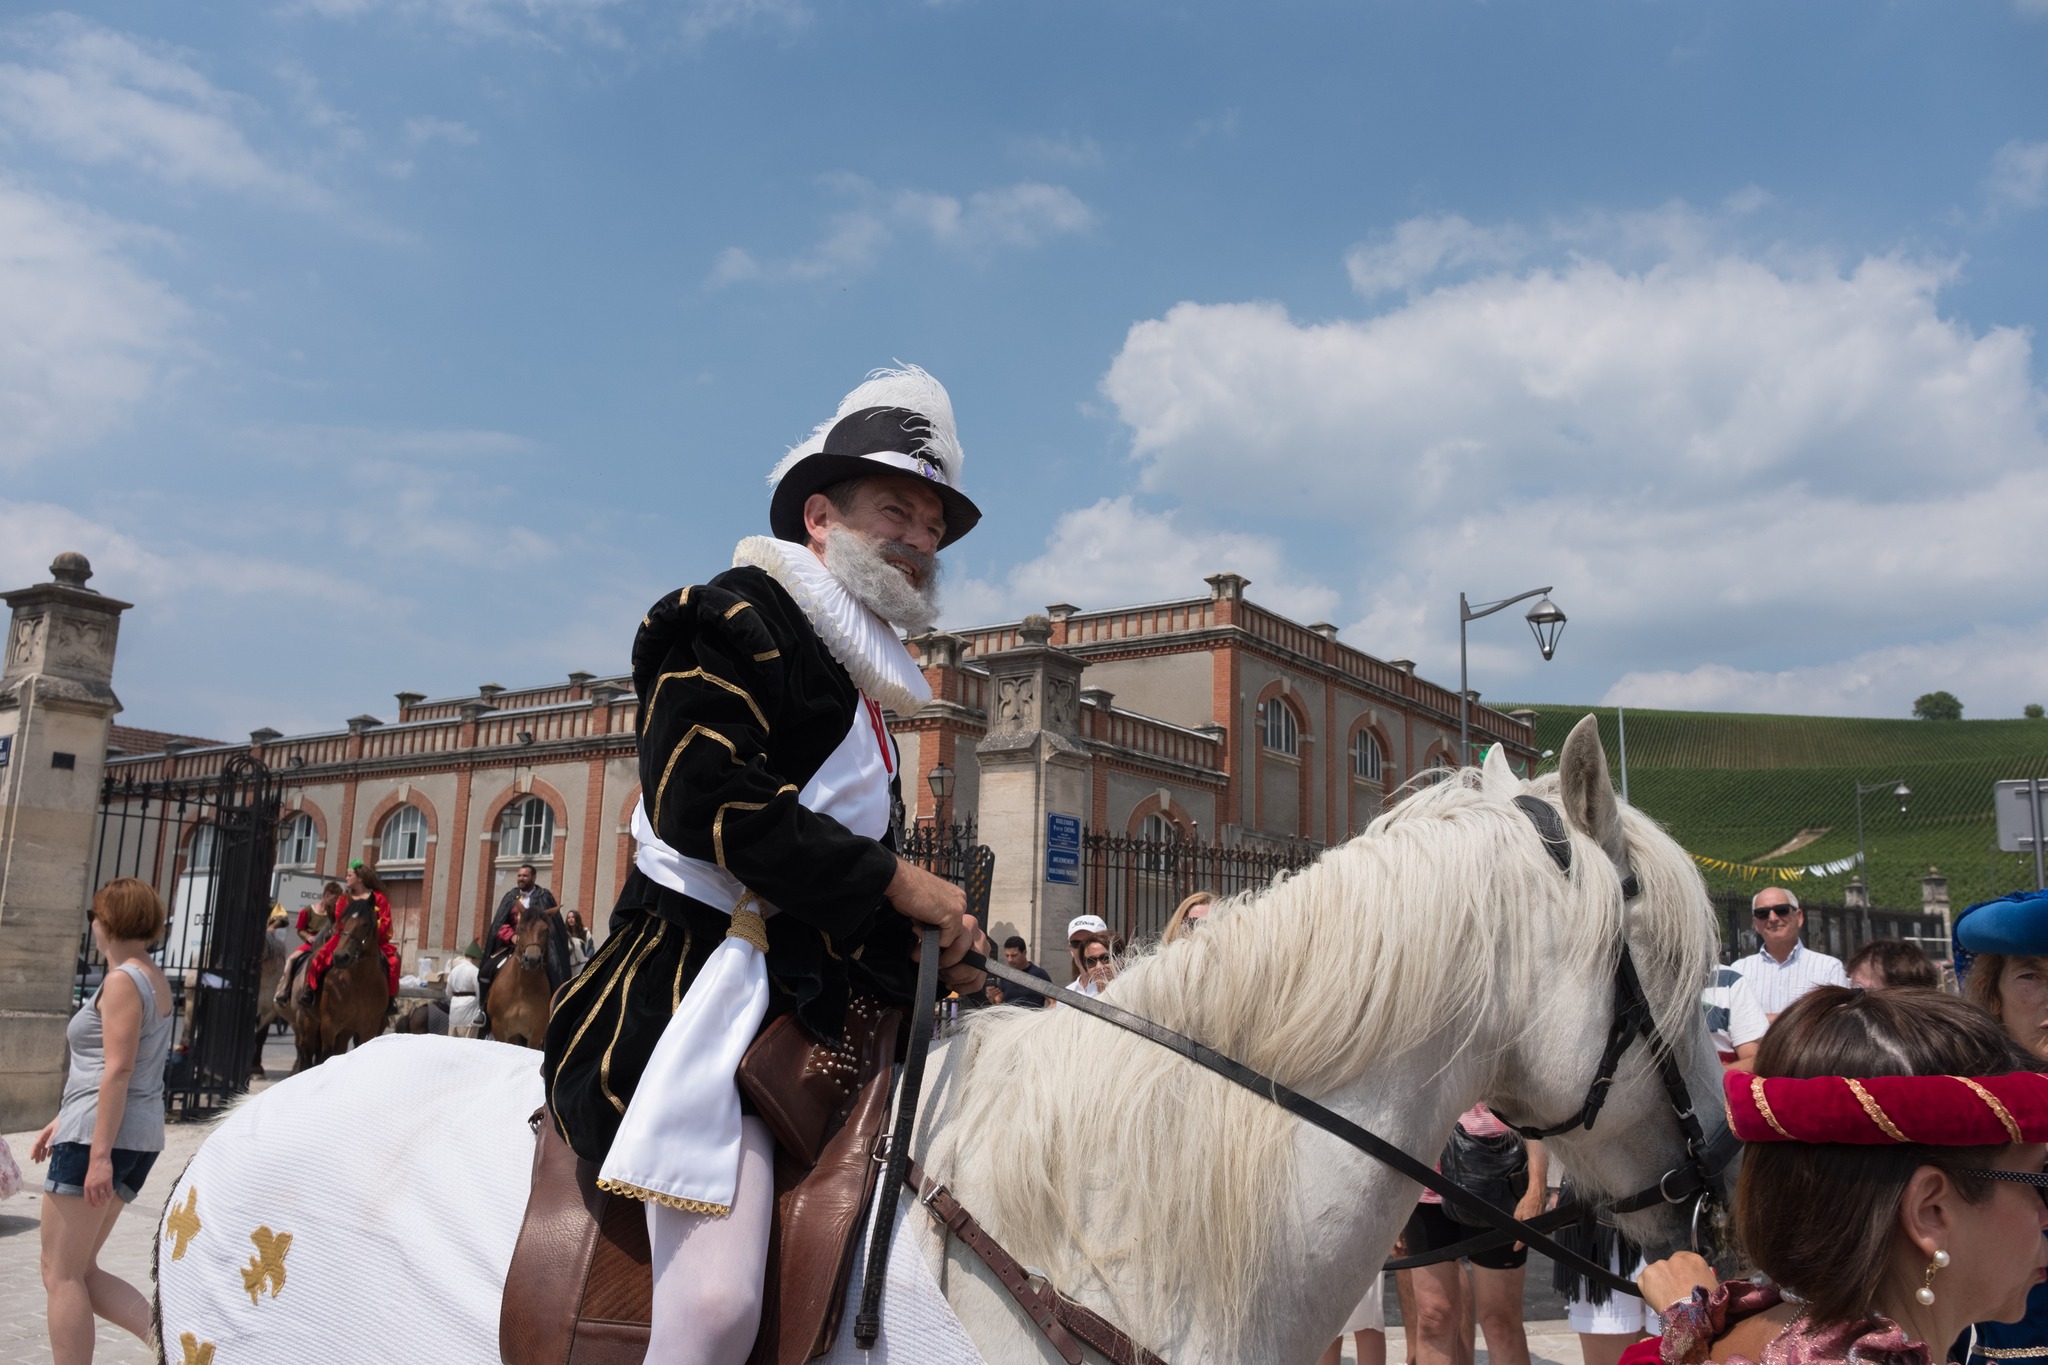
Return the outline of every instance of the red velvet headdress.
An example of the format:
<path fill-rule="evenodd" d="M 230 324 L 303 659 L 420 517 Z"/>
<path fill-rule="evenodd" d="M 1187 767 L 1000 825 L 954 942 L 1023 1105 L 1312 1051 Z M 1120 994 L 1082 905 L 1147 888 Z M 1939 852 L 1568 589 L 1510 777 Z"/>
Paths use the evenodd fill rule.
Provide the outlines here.
<path fill-rule="evenodd" d="M 1730 1070 L 1724 1077 L 1724 1090 L 1732 1131 L 1745 1142 L 1787 1141 L 1854 1144 L 1909 1143 L 1948 1146 L 1977 1146 L 2048 1141 L 2048 1075 L 2028 1071 L 1985 1077 L 1923 1076 L 1765 1078 Z"/>

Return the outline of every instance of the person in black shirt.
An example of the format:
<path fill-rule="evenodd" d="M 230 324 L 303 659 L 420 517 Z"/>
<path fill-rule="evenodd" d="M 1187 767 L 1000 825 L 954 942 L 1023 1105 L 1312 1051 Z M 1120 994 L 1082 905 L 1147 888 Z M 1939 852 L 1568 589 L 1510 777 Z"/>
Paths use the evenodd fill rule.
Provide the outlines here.
<path fill-rule="evenodd" d="M 1044 980 L 1051 986 L 1050 976 L 1044 969 L 1030 962 L 1026 942 L 1021 936 L 1011 935 L 1003 944 L 1004 961 L 1013 969 Z M 1033 1008 L 1044 1008 L 1047 1002 L 1043 994 L 1006 981 L 992 981 L 991 984 L 1000 988 L 1003 1003 Z"/>

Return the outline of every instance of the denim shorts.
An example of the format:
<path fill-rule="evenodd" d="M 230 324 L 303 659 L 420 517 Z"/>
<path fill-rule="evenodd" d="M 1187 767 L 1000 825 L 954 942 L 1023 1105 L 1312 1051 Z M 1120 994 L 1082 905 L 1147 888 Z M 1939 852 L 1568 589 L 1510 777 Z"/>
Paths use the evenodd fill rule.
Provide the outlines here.
<path fill-rule="evenodd" d="M 53 1144 L 44 1186 L 45 1192 L 82 1197 L 90 1163 L 90 1144 L 68 1142 Z M 125 1204 L 134 1202 L 159 1153 L 116 1148 L 111 1153 L 114 1192 Z"/>

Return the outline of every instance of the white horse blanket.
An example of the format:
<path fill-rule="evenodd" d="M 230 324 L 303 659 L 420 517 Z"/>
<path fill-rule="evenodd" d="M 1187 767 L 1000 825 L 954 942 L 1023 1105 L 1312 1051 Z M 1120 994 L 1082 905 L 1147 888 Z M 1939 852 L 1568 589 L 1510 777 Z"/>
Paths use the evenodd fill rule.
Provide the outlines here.
<path fill-rule="evenodd" d="M 538 1051 L 485 1040 L 389 1034 L 237 1104 L 179 1176 L 159 1229 L 157 1290 L 166 1355 L 172 1362 L 260 1360 L 272 1365 L 400 1359 L 497 1365 L 499 1304 L 523 1215 L 534 1145 L 527 1119 L 543 1103 Z M 885 1287 L 882 1336 L 871 1354 L 853 1348 L 851 1326 L 864 1268 L 857 1265 L 841 1335 L 829 1359 L 847 1365 L 982 1361 L 947 1305 L 932 1270 L 940 1248 L 927 1213 L 906 1196 Z"/>

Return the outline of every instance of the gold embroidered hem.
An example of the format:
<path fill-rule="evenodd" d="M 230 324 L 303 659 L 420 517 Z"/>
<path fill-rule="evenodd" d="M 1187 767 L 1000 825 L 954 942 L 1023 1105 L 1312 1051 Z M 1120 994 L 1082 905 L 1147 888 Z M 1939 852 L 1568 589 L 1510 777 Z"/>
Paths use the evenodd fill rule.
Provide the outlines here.
<path fill-rule="evenodd" d="M 1981 1357 L 1994 1360 L 2039 1359 L 2048 1358 L 2048 1346 L 2005 1348 L 1989 1348 L 1979 1347 L 1972 1353 L 1973 1357 Z"/>
<path fill-rule="evenodd" d="M 731 1206 L 680 1198 L 622 1181 L 600 1177 L 596 1183 L 598 1188 L 607 1193 L 633 1199 L 640 1202 L 652 1202 L 683 1212 L 712 1217 L 724 1217 L 730 1214 Z"/>

